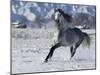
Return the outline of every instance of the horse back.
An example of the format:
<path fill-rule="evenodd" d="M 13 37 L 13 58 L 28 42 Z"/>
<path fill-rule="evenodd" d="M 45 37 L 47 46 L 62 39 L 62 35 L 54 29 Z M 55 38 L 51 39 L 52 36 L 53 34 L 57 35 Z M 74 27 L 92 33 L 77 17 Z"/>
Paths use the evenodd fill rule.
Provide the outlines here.
<path fill-rule="evenodd" d="M 65 45 L 72 45 L 83 39 L 83 34 L 81 30 L 77 28 L 68 28 L 70 29 L 60 31 L 58 38 L 58 41 L 63 43 Z"/>

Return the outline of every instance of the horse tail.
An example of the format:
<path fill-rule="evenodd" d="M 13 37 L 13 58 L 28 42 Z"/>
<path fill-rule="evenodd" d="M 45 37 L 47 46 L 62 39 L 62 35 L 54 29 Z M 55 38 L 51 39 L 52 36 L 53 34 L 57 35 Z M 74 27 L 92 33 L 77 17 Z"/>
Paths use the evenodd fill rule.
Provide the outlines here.
<path fill-rule="evenodd" d="M 90 44 L 91 40 L 88 34 L 84 32 L 83 33 L 83 46 L 91 47 L 90 46 Z"/>

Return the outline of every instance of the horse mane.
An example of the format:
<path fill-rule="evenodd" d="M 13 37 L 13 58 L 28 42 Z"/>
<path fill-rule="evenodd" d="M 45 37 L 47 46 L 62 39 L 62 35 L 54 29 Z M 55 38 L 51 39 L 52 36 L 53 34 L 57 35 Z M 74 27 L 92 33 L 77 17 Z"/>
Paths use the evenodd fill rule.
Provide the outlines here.
<path fill-rule="evenodd" d="M 72 18 L 71 15 L 70 15 L 66 13 L 63 13 L 65 12 L 61 9 L 58 9 L 58 10 L 68 22 L 72 22 Z"/>

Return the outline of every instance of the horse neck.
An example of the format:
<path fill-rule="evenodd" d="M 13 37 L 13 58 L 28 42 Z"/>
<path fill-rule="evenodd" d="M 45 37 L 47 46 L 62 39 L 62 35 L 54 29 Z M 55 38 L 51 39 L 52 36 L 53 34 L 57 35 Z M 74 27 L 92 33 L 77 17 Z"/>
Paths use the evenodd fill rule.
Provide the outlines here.
<path fill-rule="evenodd" d="M 60 30 L 65 30 L 71 28 L 72 28 L 72 27 L 71 23 L 67 22 L 65 18 L 62 16 L 61 17 L 59 21 L 60 26 L 59 24 L 60 27 L 58 27 L 62 29 Z"/>

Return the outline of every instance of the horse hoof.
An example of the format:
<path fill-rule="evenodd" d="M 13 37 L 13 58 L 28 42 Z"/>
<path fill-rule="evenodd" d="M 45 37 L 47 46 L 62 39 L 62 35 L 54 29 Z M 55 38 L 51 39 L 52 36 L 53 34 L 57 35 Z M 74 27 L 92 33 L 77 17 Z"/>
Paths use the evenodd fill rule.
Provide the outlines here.
<path fill-rule="evenodd" d="M 49 61 L 44 61 L 44 63 L 47 63 Z"/>
<path fill-rule="evenodd" d="M 71 61 L 72 60 L 72 56 L 69 60 Z"/>
<path fill-rule="evenodd" d="M 48 61 L 49 60 L 45 60 L 44 63 L 47 63 Z"/>

